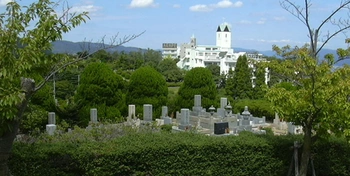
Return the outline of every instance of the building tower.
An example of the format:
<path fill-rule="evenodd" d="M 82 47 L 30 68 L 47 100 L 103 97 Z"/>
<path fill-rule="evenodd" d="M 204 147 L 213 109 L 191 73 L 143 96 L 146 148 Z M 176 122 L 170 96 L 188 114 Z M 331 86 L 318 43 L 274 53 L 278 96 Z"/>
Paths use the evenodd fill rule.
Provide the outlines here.
<path fill-rule="evenodd" d="M 196 39 L 194 35 L 194 33 L 191 38 L 191 43 L 190 41 L 191 47 L 192 48 L 194 48 L 197 44 Z"/>
<path fill-rule="evenodd" d="M 231 41 L 231 26 L 227 23 L 225 22 L 218 26 L 216 33 L 216 46 L 218 46 L 222 48 L 226 48 L 230 49 L 232 48 Z"/>

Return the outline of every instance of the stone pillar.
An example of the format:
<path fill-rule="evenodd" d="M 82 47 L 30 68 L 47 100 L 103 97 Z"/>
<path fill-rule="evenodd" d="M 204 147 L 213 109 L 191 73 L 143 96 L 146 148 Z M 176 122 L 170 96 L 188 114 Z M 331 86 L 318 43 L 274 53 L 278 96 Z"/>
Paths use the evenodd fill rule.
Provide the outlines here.
<path fill-rule="evenodd" d="M 49 112 L 48 115 L 48 124 L 55 124 L 56 123 L 55 118 L 55 112 Z"/>
<path fill-rule="evenodd" d="M 97 109 L 96 108 L 92 108 L 91 110 L 90 108 L 90 122 L 93 123 L 97 123 L 98 121 L 97 117 L 98 119 L 97 114 Z"/>
<path fill-rule="evenodd" d="M 153 119 L 152 109 L 152 105 L 150 104 L 144 104 L 143 107 L 143 120 L 149 122 L 151 122 Z"/>
<path fill-rule="evenodd" d="M 46 126 L 46 130 L 49 135 L 54 135 L 55 129 L 56 131 L 56 127 L 55 122 L 56 124 L 55 117 L 55 112 L 49 112 L 48 115 L 48 124 Z"/>
<path fill-rule="evenodd" d="M 136 118 L 135 109 L 135 105 L 128 105 L 128 116 L 127 121 L 131 121 L 131 120 Z"/>
<path fill-rule="evenodd" d="M 224 108 L 226 107 L 228 100 L 227 102 L 227 98 L 221 98 L 220 101 L 220 108 L 226 109 Z"/>
<path fill-rule="evenodd" d="M 201 95 L 195 95 L 194 98 L 194 107 L 201 107 Z"/>
<path fill-rule="evenodd" d="M 162 106 L 162 111 L 161 118 L 168 117 L 168 107 L 166 106 Z"/>
<path fill-rule="evenodd" d="M 191 128 L 191 126 L 189 122 L 189 119 L 190 113 L 189 109 L 184 108 L 182 109 L 181 110 L 181 120 L 179 125 L 179 129 L 183 130 L 187 130 Z"/>

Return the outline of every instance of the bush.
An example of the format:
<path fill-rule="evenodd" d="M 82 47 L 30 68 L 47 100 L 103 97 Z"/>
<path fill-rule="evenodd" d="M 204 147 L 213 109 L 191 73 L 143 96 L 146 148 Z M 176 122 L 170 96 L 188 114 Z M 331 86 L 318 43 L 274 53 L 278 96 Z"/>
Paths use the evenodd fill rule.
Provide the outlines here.
<path fill-rule="evenodd" d="M 73 132 L 54 136 L 46 136 L 31 144 L 15 142 L 9 165 L 14 175 L 60 175 L 177 175 L 257 175 L 262 176 L 287 175 L 293 152 L 291 148 L 295 140 L 302 140 L 301 136 L 284 136 L 258 135 L 248 132 L 243 132 L 238 136 L 213 137 L 192 133 L 154 133 L 151 129 L 138 134 L 134 129 L 124 127 L 110 128 L 99 127 L 88 131 L 77 128 Z M 313 151 L 317 175 L 350 175 L 350 147 L 346 140 L 337 138 L 317 142 Z"/>
<path fill-rule="evenodd" d="M 194 104 L 194 96 L 197 95 L 201 95 L 202 105 L 203 108 L 208 108 L 212 105 L 216 105 L 217 102 L 215 101 L 217 93 L 216 87 L 212 74 L 210 70 L 205 68 L 198 67 L 192 69 L 186 73 L 183 83 L 179 89 L 178 93 L 177 102 L 178 109 L 183 108 L 192 108 Z"/>
<path fill-rule="evenodd" d="M 125 109 L 125 102 L 123 98 L 123 91 L 125 88 L 125 84 L 122 78 L 118 75 L 113 72 L 106 64 L 102 63 L 90 63 L 84 70 L 81 76 L 81 80 L 76 95 L 75 100 L 78 104 L 82 104 L 83 106 L 79 113 L 79 118 L 82 123 L 86 125 L 89 120 L 90 108 L 98 108 L 98 115 L 100 120 L 120 120 L 121 114 L 122 109 Z"/>
<path fill-rule="evenodd" d="M 147 66 L 146 67 L 142 67 L 138 69 L 132 74 L 129 82 L 127 95 L 126 98 L 127 104 L 132 104 L 136 105 L 136 114 L 141 114 L 143 111 L 143 104 L 152 104 L 153 112 L 153 118 L 159 118 L 161 114 L 161 107 L 165 105 L 167 101 L 168 89 L 165 80 L 161 74 L 151 67 Z"/>

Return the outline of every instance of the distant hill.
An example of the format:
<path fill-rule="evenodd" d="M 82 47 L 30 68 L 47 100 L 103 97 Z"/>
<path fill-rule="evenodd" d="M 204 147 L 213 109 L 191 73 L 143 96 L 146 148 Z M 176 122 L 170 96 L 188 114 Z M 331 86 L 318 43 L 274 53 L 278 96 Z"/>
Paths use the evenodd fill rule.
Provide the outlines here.
<path fill-rule="evenodd" d="M 56 53 L 61 53 L 76 54 L 77 52 L 88 51 L 91 53 L 92 52 L 102 49 L 103 47 L 100 43 L 84 42 L 77 42 L 65 41 L 61 40 L 63 41 L 56 41 L 52 43 L 53 47 L 53 52 Z M 107 49 L 109 50 L 106 50 L 110 52 L 116 52 L 114 51 L 122 52 L 123 51 L 129 53 L 127 52 L 139 51 L 143 51 L 146 49 L 136 48 L 138 47 L 133 47 L 117 46 L 119 47 Z M 105 47 L 108 47 L 110 45 L 105 45 Z"/>
<path fill-rule="evenodd" d="M 56 41 L 52 43 L 53 45 L 53 52 L 56 53 L 63 53 L 76 54 L 77 52 L 86 51 L 93 52 L 103 48 L 100 43 L 84 42 L 76 42 L 66 41 L 60 40 L 62 41 Z M 121 52 L 123 51 L 127 53 L 130 52 L 145 51 L 148 49 L 139 48 L 135 47 L 117 46 L 119 47 L 109 49 L 106 51 L 110 52 L 114 52 L 116 51 Z M 270 50 L 262 51 L 260 51 L 253 49 L 237 48 L 233 48 L 235 52 L 247 52 L 252 53 L 257 52 L 262 54 L 266 56 L 274 56 L 276 55 L 274 51 Z M 320 51 L 320 58 L 325 58 L 323 57 L 327 54 L 332 54 L 336 56 L 337 56 L 336 51 L 337 50 L 328 49 L 324 49 Z M 337 65 L 350 64 L 350 60 L 346 60 L 337 64 Z M 157 51 L 163 51 L 160 49 L 154 49 Z"/>

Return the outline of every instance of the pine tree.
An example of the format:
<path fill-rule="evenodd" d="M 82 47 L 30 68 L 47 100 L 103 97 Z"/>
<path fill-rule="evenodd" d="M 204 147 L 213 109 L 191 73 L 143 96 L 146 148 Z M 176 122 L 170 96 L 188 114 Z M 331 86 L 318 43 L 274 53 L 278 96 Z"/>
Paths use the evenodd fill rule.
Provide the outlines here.
<path fill-rule="evenodd" d="M 248 60 L 246 56 L 240 56 L 237 61 L 237 63 L 234 71 L 232 76 L 229 76 L 227 82 L 226 87 L 226 91 L 228 95 L 233 97 L 235 99 L 244 99 L 251 98 L 252 91 L 252 87 L 251 76 L 252 76 L 251 71 L 248 64 Z"/>
<path fill-rule="evenodd" d="M 265 68 L 259 65 L 256 65 L 255 72 L 254 71 L 255 78 L 254 85 L 255 85 L 253 89 L 252 99 L 262 99 L 264 97 L 265 93 L 265 91 L 263 89 L 264 86 L 266 86 L 265 81 Z"/>

